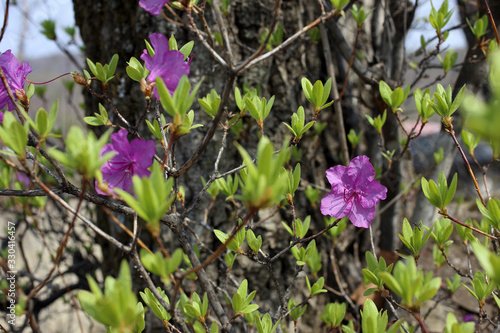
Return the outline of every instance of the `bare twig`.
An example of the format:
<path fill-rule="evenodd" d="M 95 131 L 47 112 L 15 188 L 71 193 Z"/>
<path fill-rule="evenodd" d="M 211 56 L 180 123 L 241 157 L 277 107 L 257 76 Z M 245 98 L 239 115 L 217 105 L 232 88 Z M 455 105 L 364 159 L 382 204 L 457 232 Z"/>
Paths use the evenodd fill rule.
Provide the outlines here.
<path fill-rule="evenodd" d="M 231 67 L 229 65 L 215 50 L 206 40 L 203 36 L 201 31 L 197 28 L 190 11 L 188 11 L 187 14 L 189 25 L 190 30 L 195 33 L 198 38 L 201 42 L 202 44 L 208 51 L 214 60 L 220 64 L 223 68 L 228 69 Z"/>
<path fill-rule="evenodd" d="M 270 28 L 261 46 L 246 60 L 240 65 L 236 68 L 236 72 L 240 72 L 250 67 L 259 61 L 256 61 L 265 49 L 268 42 L 278 22 L 277 20 L 278 16 L 279 9 L 281 5 L 281 0 L 276 0 L 273 12 L 273 20 Z M 292 37 L 297 36 L 292 40 L 294 40 L 311 28 L 302 32 L 305 28 L 300 31 L 291 37 L 289 39 L 273 50 L 263 55 L 263 56 L 267 56 L 261 60 L 263 60 L 271 55 L 279 51 L 273 52 L 278 49 L 281 50 L 285 44 L 287 45 L 290 43 L 287 43 Z M 316 25 L 320 22 L 318 21 Z"/>
<path fill-rule="evenodd" d="M 68 242 L 70 234 L 73 229 L 75 225 L 77 214 L 79 210 L 84 199 L 82 194 L 79 199 L 78 204 L 76 209 L 72 220 L 69 227 L 64 236 L 59 247 L 58 248 L 56 256 L 53 261 L 53 265 L 51 269 L 44 280 L 40 283 L 34 288 L 32 290 L 27 297 L 27 302 L 37 294 L 47 283 L 58 266 L 59 260 L 60 260 Z M 84 183 L 82 193 L 83 195 L 87 182 L 85 180 Z M 36 183 L 40 185 L 41 181 L 35 176 Z"/>
<path fill-rule="evenodd" d="M 206 191 L 210 186 L 217 178 L 218 170 L 218 166 L 224 150 L 226 146 L 227 128 L 223 126 L 223 133 L 221 141 L 221 146 L 218 153 L 216 161 L 214 165 L 214 170 L 213 174 L 207 181 L 205 185 L 192 202 L 186 210 L 182 213 L 181 219 L 188 215 L 198 204 L 202 197 Z"/>
<path fill-rule="evenodd" d="M 494 236 L 484 232 L 472 226 L 467 225 L 467 224 L 456 219 L 447 214 L 444 214 L 440 213 L 443 217 L 447 218 L 454 222 L 474 231 L 480 234 L 488 237 L 492 239 L 493 240 L 498 241 L 498 238 Z"/>
<path fill-rule="evenodd" d="M 41 181 L 37 180 L 37 184 L 54 200 L 58 203 L 65 209 L 74 214 L 85 224 L 93 230 L 99 235 L 120 249 L 126 252 L 130 249 L 129 248 L 111 236 L 106 233 L 92 222 L 86 218 L 78 212 L 65 201 L 53 192 Z M 84 198 L 88 198 L 88 193 L 78 189 L 77 193 L 82 194 Z M 127 207 L 132 215 L 134 211 L 132 209 Z"/>
<path fill-rule="evenodd" d="M 472 169 L 468 160 L 461 146 L 456 137 L 455 133 L 451 124 L 447 126 L 445 124 L 445 129 L 451 136 L 459 151 L 461 156 L 465 163 L 471 177 L 474 183 L 475 188 L 479 198 L 484 206 L 486 206 L 477 182 L 477 180 Z"/>
<path fill-rule="evenodd" d="M 483 2 L 487 10 L 487 13 L 494 31 L 495 36 L 497 44 L 498 45 L 500 45 L 500 37 L 498 31 L 496 27 L 496 24 L 493 17 L 487 0 L 483 0 Z"/>
<path fill-rule="evenodd" d="M 234 59 L 230 42 L 227 28 L 224 22 L 220 8 L 222 4 L 220 0 L 214 0 L 214 4 L 212 7 L 215 13 L 215 18 L 223 39 L 223 50 L 226 55 L 226 61 L 231 69 L 234 65 Z"/>
<path fill-rule="evenodd" d="M 312 22 L 308 25 L 301 29 L 291 36 L 281 44 L 272 50 L 268 52 L 258 56 L 252 57 L 243 63 L 239 65 L 235 68 L 236 73 L 240 73 L 251 67 L 257 63 L 262 61 L 278 53 L 287 47 L 304 34 L 311 29 L 315 27 L 319 24 L 324 21 L 333 18 L 340 13 L 337 11 L 332 11 L 324 15 L 323 15 Z"/>
<path fill-rule="evenodd" d="M 6 6 L 4 16 L 4 20 L 0 35 L 0 41 L 2 40 L 8 23 L 9 10 L 10 0 L 6 0 Z"/>
<path fill-rule="evenodd" d="M 206 134 L 202 142 L 198 147 L 194 154 L 181 166 L 181 168 L 171 173 L 171 175 L 176 178 L 180 176 L 186 172 L 197 160 L 203 152 L 213 137 L 222 117 L 226 105 L 236 77 L 235 73 L 229 73 L 223 92 L 219 109 L 216 115 L 213 120 L 212 124 L 209 130 Z"/>
<path fill-rule="evenodd" d="M 270 263 L 275 261 L 285 253 L 289 251 L 292 247 L 300 243 L 304 243 L 309 242 L 309 241 L 318 237 L 327 231 L 336 226 L 340 220 L 341 219 L 338 219 L 335 221 L 330 225 L 319 232 L 309 237 L 305 238 L 297 239 L 292 242 L 286 247 L 270 259 Z"/>

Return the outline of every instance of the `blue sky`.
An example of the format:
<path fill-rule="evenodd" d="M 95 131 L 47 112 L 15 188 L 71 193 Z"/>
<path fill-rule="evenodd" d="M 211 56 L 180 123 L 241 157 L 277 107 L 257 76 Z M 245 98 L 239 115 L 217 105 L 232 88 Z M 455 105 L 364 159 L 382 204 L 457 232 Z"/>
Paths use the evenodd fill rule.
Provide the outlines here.
<path fill-rule="evenodd" d="M 69 37 L 64 33 L 63 28 L 74 25 L 74 16 L 72 2 L 71 0 L 17 0 L 18 5 L 9 7 L 9 17 L 7 29 L 4 37 L 0 44 L 0 51 L 3 52 L 9 48 L 17 56 L 20 52 L 21 44 L 24 44 L 23 59 L 49 56 L 60 52 L 54 42 L 47 40 L 44 36 L 40 34 L 40 22 L 47 19 L 51 19 L 56 21 L 57 33 L 63 41 L 68 41 Z M 1 1 L 0 7 L 1 19 L 2 24 L 5 10 L 5 1 Z M 26 28 L 23 34 L 23 25 Z"/>
<path fill-rule="evenodd" d="M 9 19 L 6 33 L 3 40 L 0 43 L 0 53 L 10 48 L 16 56 L 21 53 L 21 44 L 24 45 L 23 54 L 22 58 L 26 59 L 47 56 L 60 53 L 55 43 L 47 40 L 44 36 L 39 33 L 40 27 L 39 23 L 46 19 L 52 19 L 56 21 L 58 35 L 64 42 L 69 39 L 62 29 L 67 26 L 74 26 L 74 16 L 72 2 L 71 0 L 17 0 L 18 5 L 10 7 Z M 421 22 L 414 24 L 418 29 L 410 31 L 407 38 L 408 51 L 415 50 L 420 44 L 420 35 L 423 34 L 429 38 L 433 36 L 434 33 L 430 24 L 424 24 Z M 450 34 L 449 41 L 451 44 L 451 48 L 457 48 L 465 46 L 465 41 L 460 30 L 455 30 Z M 430 10 L 430 0 L 419 0 L 420 5 L 416 14 L 417 18 L 423 18 L 427 17 Z M 458 11 L 456 11 L 448 26 L 455 26 L 459 21 Z M 443 0 L 433 0 L 435 8 L 439 8 Z M 5 1 L 1 1 L 0 7 L 2 15 L 5 10 Z M 450 8 L 457 6 L 454 0 L 450 0 Z M 23 23 L 27 29 L 23 34 Z M 73 45 L 73 51 L 77 51 Z"/>
<path fill-rule="evenodd" d="M 409 51 L 417 49 L 420 47 L 420 36 L 423 35 L 427 39 L 435 37 L 435 31 L 429 23 L 424 23 L 423 20 L 427 18 L 431 9 L 431 0 L 419 0 L 419 6 L 416 11 L 415 18 L 413 25 L 414 29 L 409 31 L 406 39 L 407 43 L 407 48 Z M 447 42 L 453 50 L 458 48 L 466 47 L 466 41 L 461 28 L 450 32 Z M 449 9 L 455 9 L 451 19 L 446 28 L 449 28 L 460 24 L 460 17 L 455 0 L 449 0 Z M 432 3 L 437 11 L 444 0 L 434 0 Z"/>

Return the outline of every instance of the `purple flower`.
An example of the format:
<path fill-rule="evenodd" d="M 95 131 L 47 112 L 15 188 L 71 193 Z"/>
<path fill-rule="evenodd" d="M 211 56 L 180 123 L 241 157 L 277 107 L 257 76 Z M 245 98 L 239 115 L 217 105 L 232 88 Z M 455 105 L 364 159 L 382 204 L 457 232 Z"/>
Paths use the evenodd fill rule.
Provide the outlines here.
<path fill-rule="evenodd" d="M 109 152 L 115 152 L 115 155 L 101 167 L 103 177 L 103 181 L 108 183 L 108 189 L 119 188 L 131 193 L 133 192 L 132 185 L 132 176 L 137 175 L 140 177 L 147 177 L 151 174 L 148 168 L 152 165 L 155 152 L 155 143 L 151 140 L 147 141 L 136 138 L 129 143 L 126 130 L 122 129 L 111 135 L 112 144 L 106 144 L 103 148 L 100 154 L 102 156 Z M 106 195 L 108 194 L 101 191 L 97 186 L 96 180 L 96 190 L 99 194 Z"/>
<path fill-rule="evenodd" d="M 30 180 L 28 176 L 26 174 L 22 173 L 17 173 L 17 180 L 22 184 L 24 184 L 24 188 L 28 188 L 30 184 Z"/>
<path fill-rule="evenodd" d="M 463 318 L 464 322 L 475 322 L 477 324 L 476 320 L 475 319 L 475 315 L 473 314 L 467 314 L 463 315 Z"/>
<path fill-rule="evenodd" d="M 170 50 L 167 38 L 163 35 L 154 33 L 149 36 L 149 38 L 156 53 L 151 57 L 145 48 L 140 58 L 145 62 L 145 66 L 150 72 L 148 80 L 153 83 L 158 76 L 162 78 L 168 90 L 173 95 L 181 77 L 184 75 L 189 75 L 190 70 L 189 61 L 184 61 L 184 56 L 180 51 L 174 50 Z M 154 88 L 154 97 L 159 98 L 157 88 Z"/>
<path fill-rule="evenodd" d="M 21 65 L 12 53 L 10 49 L 5 52 L 0 54 L 0 65 L 4 73 L 11 90 L 16 98 L 16 90 L 23 90 L 25 82 L 24 79 L 30 72 L 31 74 L 32 69 L 28 63 L 24 61 Z M 14 104 L 11 101 L 3 84 L 0 83 L 0 109 L 7 105 L 9 110 L 14 110 L 15 108 Z"/>
<path fill-rule="evenodd" d="M 342 218 L 348 216 L 351 222 L 358 227 L 367 228 L 370 226 L 375 215 L 375 207 L 381 199 L 383 201 L 386 197 L 387 188 L 374 180 L 375 175 L 375 171 L 367 156 L 358 156 L 351 160 L 349 167 L 340 165 L 329 168 L 326 172 L 327 178 L 331 185 L 331 192 L 324 197 L 321 202 L 321 211 L 323 215 L 329 215 L 338 218 Z"/>
<path fill-rule="evenodd" d="M 142 8 L 148 12 L 153 15 L 158 15 L 160 14 L 162 9 L 167 2 L 169 2 L 169 0 L 139 0 L 139 4 Z"/>

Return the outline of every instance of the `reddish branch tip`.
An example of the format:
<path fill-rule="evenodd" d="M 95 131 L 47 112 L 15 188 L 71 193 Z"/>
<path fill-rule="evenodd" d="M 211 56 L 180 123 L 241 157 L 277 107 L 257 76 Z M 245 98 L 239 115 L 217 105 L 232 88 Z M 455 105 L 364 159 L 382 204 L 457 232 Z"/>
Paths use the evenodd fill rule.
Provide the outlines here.
<path fill-rule="evenodd" d="M 37 85 L 41 85 L 49 83 L 54 81 L 64 76 L 68 75 L 72 75 L 73 72 L 69 72 L 64 74 L 63 74 L 51 80 L 45 82 L 37 83 L 33 82 L 29 80 L 25 77 L 24 76 L 24 80 L 32 84 Z"/>

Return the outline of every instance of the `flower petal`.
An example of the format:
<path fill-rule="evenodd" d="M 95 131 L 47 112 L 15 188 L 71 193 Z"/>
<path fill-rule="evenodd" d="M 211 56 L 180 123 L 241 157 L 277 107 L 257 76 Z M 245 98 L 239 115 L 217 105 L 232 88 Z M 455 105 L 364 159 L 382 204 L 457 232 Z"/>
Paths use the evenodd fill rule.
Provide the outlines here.
<path fill-rule="evenodd" d="M 356 157 L 351 160 L 347 173 L 352 182 L 355 184 L 355 187 L 365 184 L 367 184 L 373 181 L 375 176 L 375 171 L 367 156 L 362 155 Z"/>
<path fill-rule="evenodd" d="M 366 208 L 358 203 L 354 203 L 350 212 L 348 215 L 349 219 L 354 226 L 362 228 L 369 228 L 375 216 L 375 207 Z"/>
<path fill-rule="evenodd" d="M 190 67 L 188 63 L 184 61 L 184 55 L 180 52 L 176 50 L 172 50 L 165 54 L 163 60 L 163 65 L 157 68 L 157 70 L 154 74 L 161 77 L 165 84 L 171 95 L 173 95 L 182 75 L 189 75 Z M 153 74 L 153 72 L 149 75 Z"/>
<path fill-rule="evenodd" d="M 139 3 L 140 6 L 151 14 L 154 15 L 158 15 L 160 14 L 163 7 L 169 0 L 140 0 Z"/>
<path fill-rule="evenodd" d="M 344 192 L 346 181 L 350 182 L 348 178 L 347 171 L 347 167 L 341 165 L 337 165 L 328 169 L 326 172 L 326 176 L 331 185 L 332 191 L 337 194 L 341 194 Z"/>
<path fill-rule="evenodd" d="M 374 181 L 370 183 L 359 187 L 358 188 L 359 192 L 362 192 L 358 197 L 360 201 L 359 201 L 362 206 L 366 208 L 374 207 L 378 204 L 380 200 L 385 200 L 387 193 L 387 188 L 379 183 L 378 181 Z"/>
<path fill-rule="evenodd" d="M 155 143 L 151 140 L 147 141 L 137 138 L 132 141 L 130 145 L 132 158 L 136 162 L 135 169 L 135 174 L 141 177 L 148 177 L 151 171 L 147 170 L 151 166 L 153 162 L 153 158 L 155 154 Z"/>
<path fill-rule="evenodd" d="M 116 172 L 106 172 L 106 170 L 102 170 L 103 176 L 103 181 L 108 182 L 109 189 L 118 188 L 122 189 L 130 193 L 132 182 L 131 180 L 133 175 L 126 171 Z"/>
<path fill-rule="evenodd" d="M 144 60 L 146 69 L 150 71 L 148 78 L 149 82 L 154 82 L 157 77 L 161 77 L 170 93 L 173 95 L 181 77 L 184 75 L 189 75 L 190 69 L 189 62 L 184 61 L 184 56 L 180 51 L 174 50 L 170 50 L 168 40 L 164 35 L 155 33 L 149 36 L 153 49 L 154 47 L 155 55 L 151 57 L 145 49 L 140 59 Z M 155 88 L 153 92 L 155 97 L 159 98 L 157 89 Z"/>
<path fill-rule="evenodd" d="M 112 145 L 113 150 L 117 151 L 117 155 L 124 155 L 124 157 L 129 157 L 130 155 L 130 145 L 128 141 L 127 136 L 128 132 L 124 129 L 120 129 L 117 133 L 114 133 L 110 136 L 113 142 Z"/>
<path fill-rule="evenodd" d="M 320 210 L 323 215 L 329 215 L 333 217 L 340 218 L 347 216 L 350 212 L 353 204 L 352 202 L 345 202 L 345 199 L 343 195 L 335 194 L 333 191 L 323 197 L 321 201 L 321 205 Z"/>
<path fill-rule="evenodd" d="M 32 69 L 28 63 L 24 62 L 21 65 L 12 53 L 11 50 L 8 50 L 0 54 L 0 65 L 3 71 L 4 71 L 5 77 L 14 96 L 15 99 L 16 97 L 15 91 L 24 89 L 25 82 L 24 79 L 32 70 Z M 10 99 L 4 86 L 0 84 L 0 110 L 6 105 L 8 106 L 8 110 L 14 110 L 15 106 Z"/>

